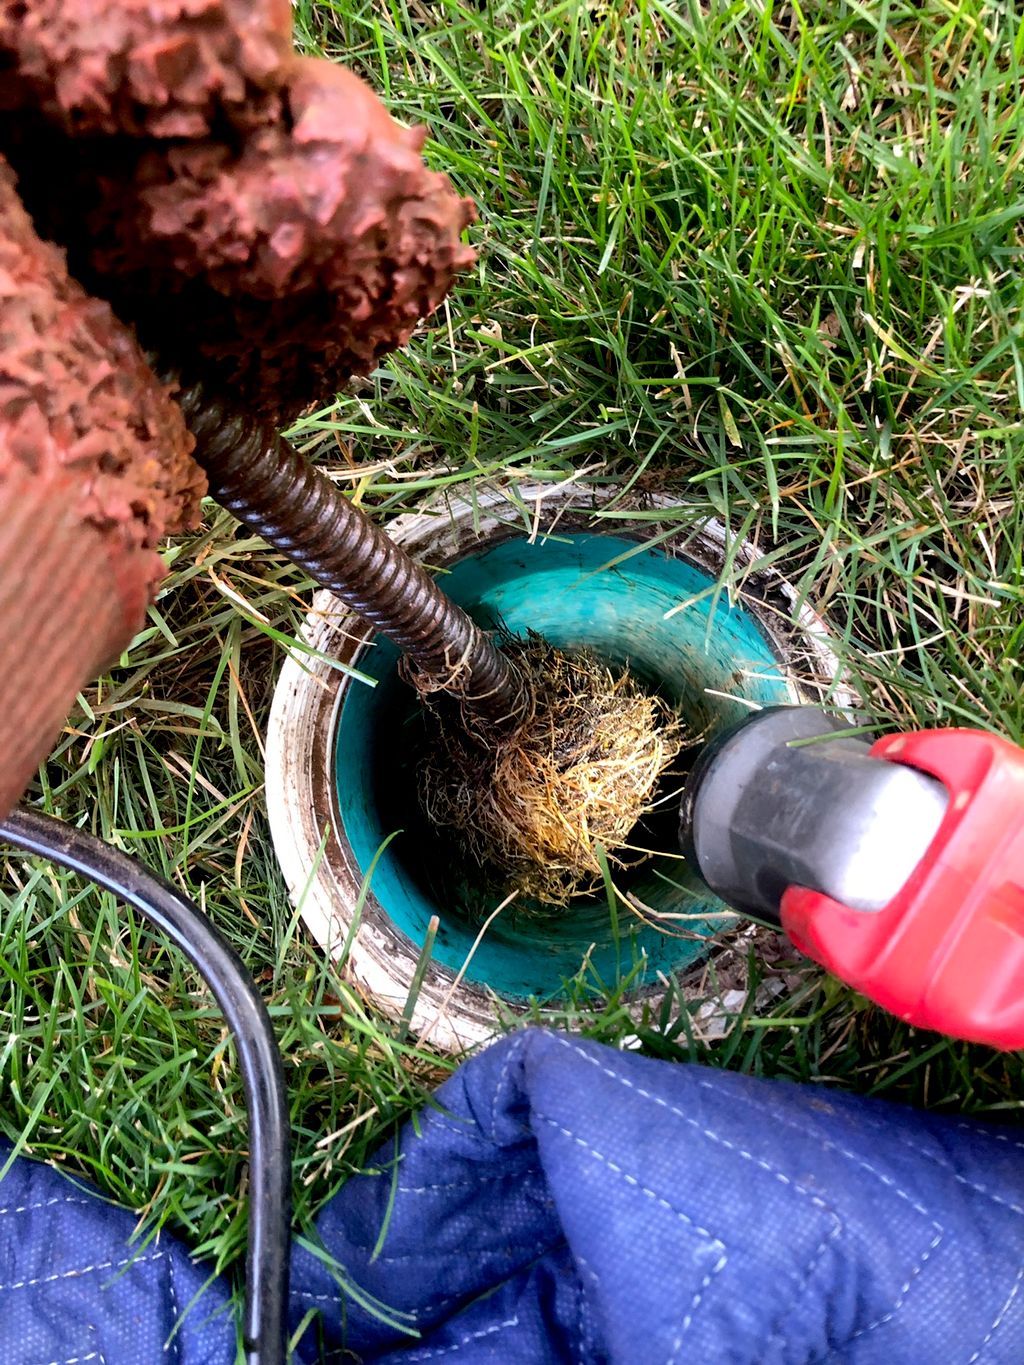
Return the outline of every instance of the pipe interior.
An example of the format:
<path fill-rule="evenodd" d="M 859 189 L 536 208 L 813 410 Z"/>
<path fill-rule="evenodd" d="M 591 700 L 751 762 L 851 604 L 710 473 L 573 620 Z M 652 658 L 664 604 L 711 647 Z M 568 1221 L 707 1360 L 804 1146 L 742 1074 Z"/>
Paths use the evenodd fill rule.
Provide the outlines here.
<path fill-rule="evenodd" d="M 515 635 L 533 629 L 561 649 L 587 647 L 614 666 L 627 666 L 676 705 L 688 727 L 706 740 L 747 713 L 742 698 L 765 706 L 795 700 L 783 667 L 753 614 L 740 604 L 731 606 L 708 572 L 687 560 L 618 536 L 572 533 L 530 543 L 524 538 L 505 539 L 467 554 L 441 576 L 444 589 L 480 623 L 490 627 L 499 621 Z M 454 972 L 460 969 L 487 914 L 495 907 L 457 868 L 446 847 L 447 837 L 428 825 L 418 809 L 413 766 L 419 710 L 411 691 L 397 676 L 397 651 L 378 636 L 354 663 L 378 682 L 374 688 L 352 680 L 340 710 L 334 747 L 338 814 L 364 876 L 387 837 L 400 830 L 378 859 L 371 883 L 373 895 L 416 954 L 420 951 L 431 915 L 440 917 L 433 958 Z M 605 894 L 577 898 L 566 910 L 540 919 L 502 911 L 475 952 L 465 978 L 510 998 L 554 999 L 586 961 L 594 983 L 608 988 L 628 973 L 636 987 L 687 966 L 706 952 L 710 936 L 729 922 L 713 917 L 724 908 L 677 855 L 675 802 L 668 801 L 633 840 L 660 850 L 659 855 L 616 879 L 661 915 L 688 916 L 664 922 L 670 933 L 645 924 L 622 906 L 613 918 Z M 666 620 L 666 613 L 683 603 L 686 607 Z"/>

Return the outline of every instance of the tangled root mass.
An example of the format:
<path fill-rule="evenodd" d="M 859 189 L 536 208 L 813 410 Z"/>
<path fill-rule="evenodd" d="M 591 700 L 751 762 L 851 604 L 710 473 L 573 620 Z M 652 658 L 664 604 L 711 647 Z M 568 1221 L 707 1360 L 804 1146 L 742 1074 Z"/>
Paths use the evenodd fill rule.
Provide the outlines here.
<path fill-rule="evenodd" d="M 646 691 L 629 671 L 615 673 L 587 651 L 564 653 L 533 636 L 507 642 L 504 650 L 525 678 L 532 704 L 532 717 L 509 734 L 488 735 L 462 725 L 457 717 L 440 706 L 427 708 L 427 752 L 420 766 L 420 800 L 429 821 L 453 831 L 459 844 L 487 881 L 552 907 L 562 907 L 575 895 L 592 890 L 602 881 L 601 848 L 610 862 L 624 867 L 629 861 L 628 838 L 639 819 L 651 810 L 659 780 L 682 748 L 682 729 L 666 701 Z"/>

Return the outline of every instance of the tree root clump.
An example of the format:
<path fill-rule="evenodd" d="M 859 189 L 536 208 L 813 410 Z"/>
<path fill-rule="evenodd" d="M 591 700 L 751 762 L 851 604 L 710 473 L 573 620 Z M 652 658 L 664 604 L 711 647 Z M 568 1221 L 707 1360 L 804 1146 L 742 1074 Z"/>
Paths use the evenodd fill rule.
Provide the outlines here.
<path fill-rule="evenodd" d="M 573 896 L 591 891 L 602 882 L 601 849 L 610 863 L 623 866 L 643 860 L 627 847 L 633 827 L 652 807 L 659 781 L 684 745 L 683 727 L 667 702 L 645 690 L 629 670 L 615 673 L 588 651 L 562 652 L 534 635 L 507 641 L 504 650 L 525 679 L 532 716 L 509 733 L 483 734 L 478 724 L 469 729 L 446 707 L 428 705 L 426 750 L 419 767 L 419 795 L 427 819 L 452 831 L 467 858 L 494 887 L 555 908 L 564 907 Z"/>

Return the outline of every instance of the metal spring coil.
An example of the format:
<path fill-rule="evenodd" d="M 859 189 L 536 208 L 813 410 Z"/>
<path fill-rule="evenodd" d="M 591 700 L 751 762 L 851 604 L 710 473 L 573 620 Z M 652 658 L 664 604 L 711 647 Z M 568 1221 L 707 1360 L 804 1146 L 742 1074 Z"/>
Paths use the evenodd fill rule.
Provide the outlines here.
<path fill-rule="evenodd" d="M 196 441 L 195 457 L 208 474 L 211 495 L 251 529 L 284 554 L 391 640 L 414 666 L 413 681 L 425 692 L 444 690 L 455 692 L 463 708 L 494 723 L 517 721 L 527 709 L 523 685 L 515 670 L 483 631 L 440 589 L 430 575 L 284 438 L 238 412 L 234 413 L 196 384 L 177 396 Z"/>

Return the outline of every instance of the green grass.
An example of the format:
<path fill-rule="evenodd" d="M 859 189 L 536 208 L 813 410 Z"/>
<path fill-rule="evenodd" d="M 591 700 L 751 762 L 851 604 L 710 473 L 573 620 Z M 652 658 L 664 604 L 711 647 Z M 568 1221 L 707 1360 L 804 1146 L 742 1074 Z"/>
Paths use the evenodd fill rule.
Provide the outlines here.
<path fill-rule="evenodd" d="M 1021 691 L 1024 387 L 1021 253 L 1024 249 L 1024 27 L 1011 4 L 956 0 L 775 6 L 655 0 L 301 3 L 296 15 L 304 47 L 351 63 L 381 90 L 397 117 L 429 124 L 428 158 L 478 204 L 478 268 L 403 355 L 299 423 L 297 437 L 385 519 L 439 484 L 581 476 L 667 492 L 720 517 L 827 613 L 853 681 L 871 711 L 893 724 L 972 724 L 1024 739 Z M 398 1038 L 312 949 L 288 904 L 270 846 L 262 796 L 261 741 L 281 645 L 299 622 L 309 583 L 211 505 L 202 534 L 171 550 L 172 574 L 146 629 L 114 671 L 85 695 L 32 797 L 133 852 L 197 896 L 258 975 L 279 1030 L 291 1092 L 298 1215 L 305 1222 L 446 1068 Z M 0 938 L 0 1128 L 34 1154 L 92 1176 L 107 1193 L 176 1228 L 220 1266 L 235 1264 L 243 1245 L 245 1140 L 239 1078 L 217 1016 L 193 972 L 111 901 L 50 869 L 7 861 Z M 863 1090 L 943 1108 L 1017 1118 L 1024 1095 L 1022 1060 L 909 1032 L 817 972 L 801 970 L 769 1018 L 743 1017 L 723 1042 L 699 1043 L 675 994 L 639 1030 L 617 998 L 574 1001 L 565 1019 L 610 1042 L 636 1032 L 649 1053 Z"/>

